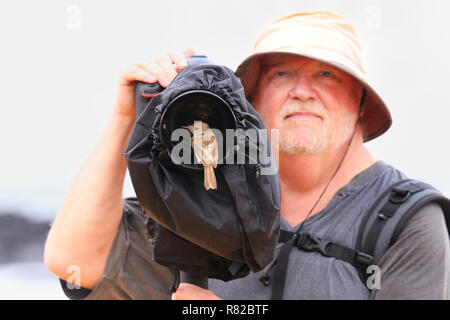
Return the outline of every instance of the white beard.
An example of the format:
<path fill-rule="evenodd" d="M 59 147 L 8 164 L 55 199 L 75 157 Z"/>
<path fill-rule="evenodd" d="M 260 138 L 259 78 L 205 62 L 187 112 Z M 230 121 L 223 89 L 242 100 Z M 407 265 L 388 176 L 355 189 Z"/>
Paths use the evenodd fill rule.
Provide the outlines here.
<path fill-rule="evenodd" d="M 327 150 L 333 150 L 341 146 L 348 141 L 353 133 L 356 119 L 353 113 L 347 112 L 341 115 L 339 120 L 334 129 L 329 128 L 328 118 L 323 118 L 323 123 L 316 120 L 287 120 L 280 129 L 279 150 L 288 154 L 318 154 Z"/>

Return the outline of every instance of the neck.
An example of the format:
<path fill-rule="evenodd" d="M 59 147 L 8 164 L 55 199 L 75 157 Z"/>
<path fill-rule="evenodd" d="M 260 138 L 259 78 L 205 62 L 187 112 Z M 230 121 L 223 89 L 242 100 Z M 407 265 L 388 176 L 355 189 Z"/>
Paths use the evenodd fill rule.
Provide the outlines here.
<path fill-rule="evenodd" d="M 294 155 L 286 154 L 280 151 L 279 162 L 279 172 L 281 191 L 281 213 L 291 226 L 296 225 L 306 219 L 309 213 L 327 185 L 338 167 L 341 161 L 347 147 L 347 142 L 338 148 L 318 154 L 304 154 Z M 311 213 L 312 215 L 322 210 L 327 204 L 338 190 L 350 182 L 351 179 L 359 173 L 372 165 L 376 160 L 364 146 L 361 134 L 356 134 L 343 161 L 341 166 L 332 180 L 324 194 Z"/>

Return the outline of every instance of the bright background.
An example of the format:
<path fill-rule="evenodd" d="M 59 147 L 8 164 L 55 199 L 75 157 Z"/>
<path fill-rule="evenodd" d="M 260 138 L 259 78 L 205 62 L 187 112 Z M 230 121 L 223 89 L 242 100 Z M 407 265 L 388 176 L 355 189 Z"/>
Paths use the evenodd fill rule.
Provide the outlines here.
<path fill-rule="evenodd" d="M 381 0 L 247 1 L 243 0 L 209 1 L 198 0 L 184 1 L 115 1 L 17 0 L 0 3 L 0 147 L 0 210 L 26 216 L 34 221 L 51 221 L 55 216 L 59 206 L 74 177 L 99 139 L 114 105 L 119 71 L 124 66 L 158 56 L 169 51 L 180 52 L 189 47 L 208 55 L 215 63 L 225 65 L 234 70 L 250 51 L 252 43 L 261 27 L 273 19 L 293 11 L 326 10 L 342 14 L 355 26 L 363 48 L 363 57 L 369 79 L 390 108 L 394 122 L 388 133 L 366 145 L 375 156 L 400 169 L 409 176 L 427 181 L 450 197 L 450 151 L 448 147 L 450 106 L 449 91 L 450 22 L 446 15 L 450 10 L 450 2 L 443 0 Z M 0 289 L 0 298 L 51 299 L 64 298 L 55 277 L 49 274 L 39 260 L 30 262 L 16 261 L 0 264 Z M 127 176 L 124 196 L 134 195 Z"/>

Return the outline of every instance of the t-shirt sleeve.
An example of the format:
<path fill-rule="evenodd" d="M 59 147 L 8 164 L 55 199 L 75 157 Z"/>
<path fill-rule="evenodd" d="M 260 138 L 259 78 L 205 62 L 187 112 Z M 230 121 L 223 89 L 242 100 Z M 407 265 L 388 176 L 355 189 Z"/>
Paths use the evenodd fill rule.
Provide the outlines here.
<path fill-rule="evenodd" d="M 392 245 L 379 262 L 380 274 L 381 279 L 379 288 L 372 291 L 372 299 L 387 299 L 392 300 L 396 299 L 409 300 L 430 300 L 450 299 L 450 256 L 449 237 L 442 208 L 437 203 L 430 203 L 421 208 L 409 221 L 399 236 L 397 241 Z"/>
<path fill-rule="evenodd" d="M 147 231 L 146 224 L 148 217 L 146 213 L 141 208 L 136 198 L 124 198 L 123 215 L 114 242 L 108 257 L 104 273 L 100 281 L 93 290 L 71 286 L 64 281 L 60 280 L 64 293 L 71 299 L 84 299 L 88 300 L 99 299 L 137 299 L 141 300 L 152 299 L 170 299 L 171 294 L 170 289 L 174 281 L 174 273 L 168 268 L 160 265 L 153 261 L 151 244 L 147 239 Z"/>

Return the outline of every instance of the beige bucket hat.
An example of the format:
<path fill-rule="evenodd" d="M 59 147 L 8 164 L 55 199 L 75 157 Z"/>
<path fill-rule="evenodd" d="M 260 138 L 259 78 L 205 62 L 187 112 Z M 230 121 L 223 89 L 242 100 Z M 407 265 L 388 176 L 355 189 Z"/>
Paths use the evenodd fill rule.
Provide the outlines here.
<path fill-rule="evenodd" d="M 390 112 L 384 102 L 368 82 L 366 78 L 366 74 L 361 62 L 361 48 L 357 39 L 355 29 L 341 16 L 327 11 L 315 11 L 294 13 L 277 19 L 270 23 L 259 35 L 253 48 L 252 54 L 245 59 L 238 67 L 235 73 L 241 80 L 247 97 L 249 97 L 256 85 L 259 76 L 261 59 L 265 56 L 276 54 L 292 54 L 317 60 L 333 66 L 351 75 L 362 83 L 366 90 L 366 97 L 363 107 L 363 114 L 360 121 L 365 142 L 374 139 L 388 130 L 392 123 Z"/>

